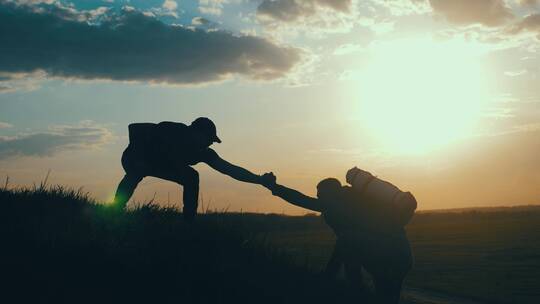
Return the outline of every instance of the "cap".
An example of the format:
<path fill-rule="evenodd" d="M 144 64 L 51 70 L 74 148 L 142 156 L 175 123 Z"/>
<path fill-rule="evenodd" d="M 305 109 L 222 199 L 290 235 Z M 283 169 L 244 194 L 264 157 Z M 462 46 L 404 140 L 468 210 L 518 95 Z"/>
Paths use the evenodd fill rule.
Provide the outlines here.
<path fill-rule="evenodd" d="M 221 139 L 217 136 L 217 132 L 215 124 L 208 118 L 206 117 L 199 117 L 192 122 L 191 125 L 192 126 L 201 132 L 207 135 L 211 138 L 213 142 L 221 143 Z"/>

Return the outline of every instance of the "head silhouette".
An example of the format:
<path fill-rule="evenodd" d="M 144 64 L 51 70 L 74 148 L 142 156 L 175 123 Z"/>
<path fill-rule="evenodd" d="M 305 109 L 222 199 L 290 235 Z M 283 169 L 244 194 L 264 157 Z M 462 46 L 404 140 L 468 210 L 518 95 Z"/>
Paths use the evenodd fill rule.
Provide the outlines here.
<path fill-rule="evenodd" d="M 221 141 L 217 135 L 217 130 L 215 125 L 209 118 L 203 117 L 199 117 L 191 123 L 190 127 L 196 134 L 196 139 L 199 145 L 204 148 L 211 146 L 214 142 L 221 143 Z"/>
<path fill-rule="evenodd" d="M 333 200 L 338 196 L 342 188 L 340 181 L 335 178 L 326 178 L 319 182 L 317 186 L 317 197 L 322 200 L 324 201 L 328 201 Z"/>

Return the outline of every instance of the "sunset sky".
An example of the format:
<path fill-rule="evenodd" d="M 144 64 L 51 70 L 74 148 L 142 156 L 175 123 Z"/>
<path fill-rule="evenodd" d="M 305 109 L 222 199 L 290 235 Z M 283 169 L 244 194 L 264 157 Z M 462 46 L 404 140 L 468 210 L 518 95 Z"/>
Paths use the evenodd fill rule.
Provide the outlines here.
<path fill-rule="evenodd" d="M 212 146 L 222 158 L 258 173 L 273 171 L 280 182 L 314 196 L 316 183 L 324 177 L 336 177 L 344 182 L 346 170 L 356 165 L 415 194 L 421 209 L 540 204 L 540 0 L 166 0 L 71 0 L 0 0 L 0 182 L 9 176 L 10 186 L 39 183 L 50 169 L 49 183 L 80 187 L 101 201 L 110 200 L 123 173 L 119 158 L 127 143 L 127 125 L 132 122 L 189 121 L 204 115 L 215 121 L 222 143 Z M 212 208 L 258 212 L 302 214 L 306 211 L 286 204 L 261 186 L 239 183 L 200 164 L 202 200 Z M 133 195 L 136 202 L 156 201 L 180 206 L 181 188 L 170 182 L 147 177 Z"/>

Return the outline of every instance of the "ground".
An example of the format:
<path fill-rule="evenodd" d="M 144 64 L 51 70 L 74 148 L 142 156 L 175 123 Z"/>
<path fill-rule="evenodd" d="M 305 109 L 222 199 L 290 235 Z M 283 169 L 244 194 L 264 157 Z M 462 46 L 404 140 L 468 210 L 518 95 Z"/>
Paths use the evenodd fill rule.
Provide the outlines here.
<path fill-rule="evenodd" d="M 150 205 L 128 212 L 119 212 L 98 203 L 79 191 L 42 185 L 31 189 L 0 189 L 0 236 L 2 243 L 0 262 L 2 281 L 0 297 L 21 302 L 113 302 L 202 303 L 346 303 L 359 298 L 340 279 L 329 281 L 319 275 L 334 243 L 334 235 L 319 216 L 292 217 L 277 215 L 222 213 L 209 213 L 199 216 L 196 222 L 187 224 L 175 209 L 163 209 Z M 539 303 L 540 296 L 540 208 L 528 208 L 465 210 L 457 212 L 430 212 L 417 214 L 407 228 L 416 257 L 415 267 L 407 279 L 403 297 L 404 303 Z M 368 302 L 370 295 L 362 295 Z"/>

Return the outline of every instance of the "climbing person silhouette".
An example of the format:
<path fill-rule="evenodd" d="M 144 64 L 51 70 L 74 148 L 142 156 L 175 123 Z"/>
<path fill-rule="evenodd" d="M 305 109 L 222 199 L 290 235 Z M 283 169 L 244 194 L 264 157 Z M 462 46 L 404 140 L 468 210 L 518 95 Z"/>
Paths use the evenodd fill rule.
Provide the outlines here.
<path fill-rule="evenodd" d="M 198 117 L 189 126 L 182 123 L 164 121 L 157 124 L 151 123 L 135 123 L 129 125 L 129 144 L 122 155 L 121 163 L 125 171 L 125 175 L 118 186 L 113 203 L 116 208 L 124 209 L 138 184 L 144 177 L 151 176 L 175 182 L 183 186 L 183 214 L 185 219 L 192 220 L 196 214 L 198 205 L 199 183 L 199 173 L 190 166 L 202 162 L 207 164 L 214 169 L 237 180 L 250 183 L 261 184 L 263 178 L 245 169 L 223 160 L 213 149 L 209 148 L 214 142 L 221 143 L 217 133 L 215 124 L 209 119 L 205 117 Z"/>
<path fill-rule="evenodd" d="M 333 230 L 336 236 L 336 242 L 334 250 L 325 270 L 325 275 L 330 278 L 336 275 L 343 264 L 349 285 L 357 290 L 362 292 L 364 288 L 362 268 L 372 275 L 375 287 L 375 295 L 381 303 L 395 304 L 399 302 L 403 280 L 411 268 L 413 263 L 412 254 L 404 227 L 412 216 L 417 205 L 416 201 L 410 192 L 400 192 L 394 196 L 394 200 L 399 206 L 395 208 L 376 200 L 368 199 L 363 194 L 375 177 L 359 188 L 355 187 L 354 177 L 350 177 L 358 171 L 366 172 L 355 167 L 347 172 L 347 181 L 354 187 L 342 186 L 339 180 L 332 178 L 327 178 L 319 182 L 317 186 L 317 198 L 307 196 L 293 189 L 277 184 L 273 173 L 267 173 L 263 175 L 263 185 L 275 195 L 294 205 L 314 211 L 321 212 L 326 222 Z"/>

